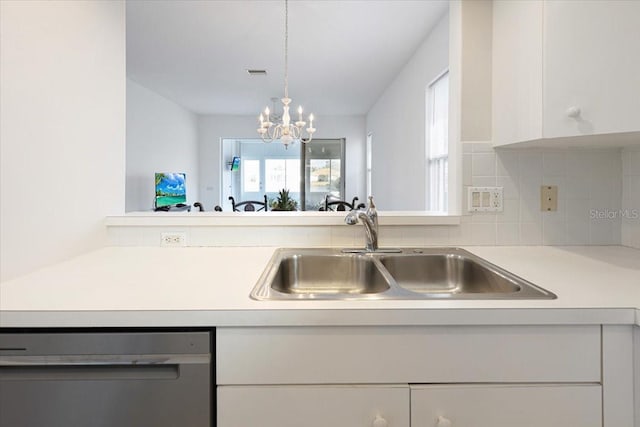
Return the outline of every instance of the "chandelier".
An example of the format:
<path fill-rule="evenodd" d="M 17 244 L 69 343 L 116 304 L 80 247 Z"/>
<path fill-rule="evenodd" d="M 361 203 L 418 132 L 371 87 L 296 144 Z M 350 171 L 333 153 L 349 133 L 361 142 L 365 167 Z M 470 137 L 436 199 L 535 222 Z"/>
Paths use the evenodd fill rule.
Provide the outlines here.
<path fill-rule="evenodd" d="M 284 145 L 286 150 L 290 144 L 299 141 L 306 143 L 312 140 L 313 134 L 316 130 L 313 126 L 314 114 L 308 114 L 309 126 L 305 129 L 306 123 L 303 119 L 303 110 L 301 106 L 298 107 L 298 120 L 292 124 L 289 111 L 291 100 L 288 95 L 288 0 L 285 0 L 285 16 L 284 61 L 285 65 L 284 72 L 284 97 L 280 100 L 283 105 L 283 112 L 281 117 L 271 117 L 275 122 L 270 122 L 270 111 L 268 107 L 259 116 L 260 127 L 256 130 L 264 142 L 271 142 L 275 140 L 280 140 Z"/>

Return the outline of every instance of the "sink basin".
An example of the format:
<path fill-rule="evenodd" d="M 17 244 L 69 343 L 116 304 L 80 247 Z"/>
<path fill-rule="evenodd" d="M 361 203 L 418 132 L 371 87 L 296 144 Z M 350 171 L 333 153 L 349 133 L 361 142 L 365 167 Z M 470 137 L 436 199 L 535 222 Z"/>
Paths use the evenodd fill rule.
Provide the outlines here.
<path fill-rule="evenodd" d="M 355 254 L 327 253 L 325 249 L 318 252 L 314 250 L 300 250 L 298 251 L 283 251 L 265 279 L 269 284 L 263 291 L 252 295 L 259 299 L 263 296 L 282 294 L 295 299 L 346 299 L 350 296 L 363 296 L 380 293 L 390 289 L 390 284 L 379 268 L 373 258 Z"/>
<path fill-rule="evenodd" d="M 381 259 L 381 262 L 400 286 L 413 292 L 426 293 L 510 293 L 520 291 L 521 287 L 512 281 L 490 269 L 484 267 L 468 258 L 454 254 L 435 254 L 431 255 L 386 257 Z"/>
<path fill-rule="evenodd" d="M 297 294 L 317 293 L 324 294 L 366 294 L 383 292 L 389 289 L 389 285 L 371 258 L 354 255 L 327 256 L 317 255 L 302 255 L 298 254 L 282 258 L 276 272 L 271 287 L 277 291 L 284 293 Z"/>
<path fill-rule="evenodd" d="M 393 278 L 398 286 L 411 292 L 433 297 L 478 299 L 483 298 L 503 299 L 508 298 L 556 298 L 553 294 L 538 287 L 462 249 L 450 248 L 445 251 L 430 249 L 418 250 L 408 254 L 387 256 L 380 257 L 380 262 Z"/>
<path fill-rule="evenodd" d="M 251 294 L 252 298 L 261 300 L 314 299 L 486 299 L 555 299 L 555 295 L 462 249 L 456 248 L 397 249 L 394 254 L 382 252 L 345 253 L 337 249 L 278 249 Z"/>

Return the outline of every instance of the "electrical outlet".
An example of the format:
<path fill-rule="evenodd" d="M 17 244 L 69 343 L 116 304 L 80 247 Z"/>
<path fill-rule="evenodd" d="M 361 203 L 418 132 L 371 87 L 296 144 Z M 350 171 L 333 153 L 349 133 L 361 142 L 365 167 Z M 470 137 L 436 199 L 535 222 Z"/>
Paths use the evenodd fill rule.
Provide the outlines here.
<path fill-rule="evenodd" d="M 558 187 L 555 185 L 543 185 L 541 188 L 541 211 L 558 211 Z"/>
<path fill-rule="evenodd" d="M 468 187 L 468 212 L 503 212 L 503 187 Z"/>
<path fill-rule="evenodd" d="M 491 192 L 492 196 L 491 197 L 491 207 L 495 209 L 497 211 L 502 212 L 503 210 L 503 187 L 497 187 L 492 191 Z"/>
<path fill-rule="evenodd" d="M 165 232 L 161 234 L 161 246 L 166 247 L 182 247 L 186 246 L 186 233 L 182 232 Z"/>

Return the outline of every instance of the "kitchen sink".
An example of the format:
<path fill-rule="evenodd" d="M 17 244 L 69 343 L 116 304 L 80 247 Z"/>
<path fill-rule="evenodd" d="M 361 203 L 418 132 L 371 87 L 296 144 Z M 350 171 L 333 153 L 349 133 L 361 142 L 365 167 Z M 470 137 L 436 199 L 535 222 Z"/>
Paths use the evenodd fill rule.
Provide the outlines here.
<path fill-rule="evenodd" d="M 350 250 L 330 249 L 277 249 L 250 296 L 258 300 L 298 300 L 302 299 L 323 300 L 419 299 L 555 299 L 556 295 L 525 280 L 460 248 L 407 248 L 390 251 L 354 253 Z"/>

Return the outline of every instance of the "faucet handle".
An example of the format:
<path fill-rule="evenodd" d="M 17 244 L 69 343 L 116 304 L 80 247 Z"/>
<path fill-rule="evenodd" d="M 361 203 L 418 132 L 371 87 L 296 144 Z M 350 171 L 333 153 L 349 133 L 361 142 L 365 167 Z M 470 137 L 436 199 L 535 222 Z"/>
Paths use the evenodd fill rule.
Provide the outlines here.
<path fill-rule="evenodd" d="M 358 220 L 357 213 L 356 209 L 348 212 L 344 220 L 347 225 L 353 225 L 357 224 Z"/>
<path fill-rule="evenodd" d="M 373 200 L 373 196 L 369 196 L 368 199 L 369 199 L 369 203 L 366 213 L 370 218 L 377 217 L 377 213 L 376 206 Z"/>

